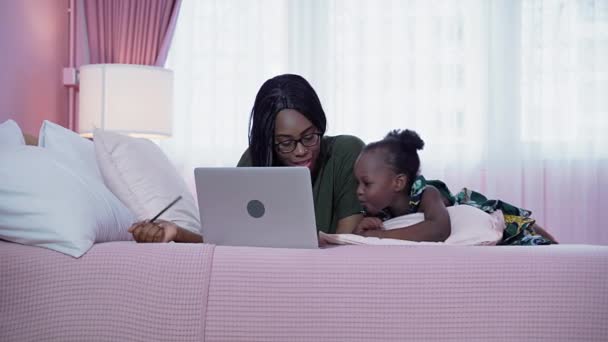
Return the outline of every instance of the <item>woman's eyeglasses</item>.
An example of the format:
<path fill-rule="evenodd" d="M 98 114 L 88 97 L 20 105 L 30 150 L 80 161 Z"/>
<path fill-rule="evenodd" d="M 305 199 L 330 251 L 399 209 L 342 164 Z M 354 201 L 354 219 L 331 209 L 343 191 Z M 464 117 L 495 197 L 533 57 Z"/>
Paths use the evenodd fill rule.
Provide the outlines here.
<path fill-rule="evenodd" d="M 278 152 L 283 153 L 289 153 L 293 152 L 296 148 L 298 143 L 300 143 L 305 147 L 311 147 L 316 146 L 319 142 L 322 135 L 321 133 L 312 133 L 304 135 L 299 139 L 291 139 L 282 141 L 274 144 Z"/>

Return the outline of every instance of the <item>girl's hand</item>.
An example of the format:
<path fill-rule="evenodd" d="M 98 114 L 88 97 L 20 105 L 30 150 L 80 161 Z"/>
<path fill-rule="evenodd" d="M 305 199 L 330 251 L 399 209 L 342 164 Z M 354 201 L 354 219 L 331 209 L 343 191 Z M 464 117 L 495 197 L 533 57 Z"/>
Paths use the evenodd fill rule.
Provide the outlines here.
<path fill-rule="evenodd" d="M 178 226 L 171 222 L 161 220 L 157 220 L 151 224 L 149 221 L 143 221 L 133 224 L 128 230 L 137 242 L 167 242 L 174 241 L 177 236 L 178 230 Z"/>
<path fill-rule="evenodd" d="M 355 234 L 366 236 L 372 236 L 372 234 L 375 236 L 379 235 L 380 231 L 383 227 L 383 223 L 379 218 L 373 217 L 365 217 L 357 226 L 353 232 Z"/>

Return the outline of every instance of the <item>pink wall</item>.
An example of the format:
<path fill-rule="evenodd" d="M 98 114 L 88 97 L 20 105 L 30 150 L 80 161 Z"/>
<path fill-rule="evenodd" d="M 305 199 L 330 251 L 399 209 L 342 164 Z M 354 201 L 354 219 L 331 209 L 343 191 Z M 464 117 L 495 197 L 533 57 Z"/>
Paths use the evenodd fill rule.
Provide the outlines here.
<path fill-rule="evenodd" d="M 0 56 L 0 64 L 2 68 L 0 75 L 0 122 L 10 119 L 17 121 L 23 131 L 37 135 L 42 120 L 47 119 L 67 127 L 68 120 L 67 107 L 68 101 L 67 90 L 62 83 L 62 68 L 68 64 L 68 0 L 0 0 L 0 45 L 2 49 Z"/>

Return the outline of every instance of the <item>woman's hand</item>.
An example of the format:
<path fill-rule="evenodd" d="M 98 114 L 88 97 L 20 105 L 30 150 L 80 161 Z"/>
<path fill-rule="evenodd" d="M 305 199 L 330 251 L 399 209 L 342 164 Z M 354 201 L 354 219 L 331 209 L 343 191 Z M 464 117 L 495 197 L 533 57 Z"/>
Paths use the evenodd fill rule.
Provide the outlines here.
<path fill-rule="evenodd" d="M 366 236 L 374 236 L 378 237 L 381 233 L 381 229 L 383 229 L 383 225 L 382 221 L 378 218 L 374 217 L 365 217 L 357 226 L 353 232 L 355 234 Z"/>
<path fill-rule="evenodd" d="M 133 224 L 128 230 L 137 242 L 166 242 L 175 241 L 178 233 L 178 226 L 171 222 L 162 220 L 157 220 L 151 224 L 149 221 L 143 221 Z"/>

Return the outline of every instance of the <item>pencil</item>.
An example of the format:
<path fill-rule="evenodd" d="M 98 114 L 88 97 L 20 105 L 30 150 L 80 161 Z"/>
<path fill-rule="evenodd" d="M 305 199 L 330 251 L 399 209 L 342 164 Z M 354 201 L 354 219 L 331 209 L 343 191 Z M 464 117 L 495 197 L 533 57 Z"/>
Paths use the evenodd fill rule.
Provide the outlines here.
<path fill-rule="evenodd" d="M 182 197 L 181 195 L 176 198 L 163 209 L 148 222 L 152 223 L 157 219 L 166 211 L 170 208 L 176 203 L 183 198 Z"/>

